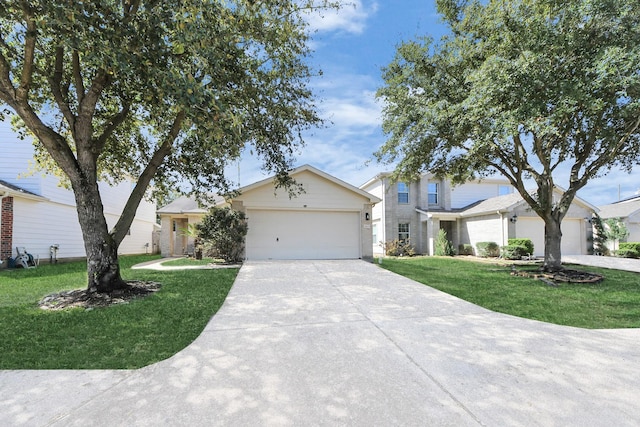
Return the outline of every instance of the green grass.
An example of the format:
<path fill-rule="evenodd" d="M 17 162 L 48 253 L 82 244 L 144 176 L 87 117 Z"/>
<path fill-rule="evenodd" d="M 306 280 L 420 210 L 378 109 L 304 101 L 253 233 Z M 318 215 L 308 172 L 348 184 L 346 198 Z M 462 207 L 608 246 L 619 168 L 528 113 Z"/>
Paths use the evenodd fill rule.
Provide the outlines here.
<path fill-rule="evenodd" d="M 595 272 L 604 275 L 605 280 L 598 284 L 563 284 L 555 288 L 535 279 L 509 275 L 511 266 L 485 263 L 452 258 L 428 257 L 397 259 L 385 258 L 382 263 L 382 267 L 437 289 L 494 311 L 536 320 L 563 325 L 594 329 L 603 328 L 640 328 L 640 274 L 629 272 L 581 266 L 569 266 L 579 270 Z"/>
<path fill-rule="evenodd" d="M 60 311 L 45 311 L 37 307 L 38 302 L 44 295 L 60 291 L 86 287 L 86 264 L 82 262 L 43 266 L 29 270 L 0 270 L 0 369 L 125 369 L 138 368 L 170 357 L 188 345 L 200 334 L 211 317 L 221 306 L 229 291 L 237 274 L 237 269 L 167 271 L 131 270 L 131 265 L 153 259 L 152 256 L 121 257 L 122 278 L 161 282 L 162 288 L 154 295 L 125 304 L 91 310 L 77 308 Z"/>

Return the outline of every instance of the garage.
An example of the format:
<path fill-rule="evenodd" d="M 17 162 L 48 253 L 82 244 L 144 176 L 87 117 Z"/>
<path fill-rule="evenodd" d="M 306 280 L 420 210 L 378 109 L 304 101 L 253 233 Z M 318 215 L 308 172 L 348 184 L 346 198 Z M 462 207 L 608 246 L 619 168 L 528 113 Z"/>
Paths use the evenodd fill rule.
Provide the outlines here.
<path fill-rule="evenodd" d="M 584 238 L 581 230 L 584 220 L 564 218 L 561 225 L 562 235 L 562 241 L 561 248 L 562 254 L 569 255 L 584 254 L 583 242 Z M 534 245 L 534 251 L 536 256 L 544 256 L 544 222 L 538 218 L 533 218 L 519 217 L 517 224 L 517 228 L 516 235 L 520 238 L 527 238 L 531 239 Z"/>
<path fill-rule="evenodd" d="M 245 212 L 247 217 L 248 231 L 245 243 L 245 259 L 250 260 L 341 259 L 371 259 L 373 255 L 371 216 L 372 207 L 381 199 L 308 165 L 304 165 L 288 173 L 304 191 L 292 197 L 286 189 L 275 187 L 273 177 L 242 188 L 239 195 L 230 202 L 233 209 Z"/>
<path fill-rule="evenodd" d="M 246 256 L 247 260 L 264 259 L 356 259 L 361 257 L 359 228 L 360 216 L 358 212 L 310 211 L 247 210 L 247 215 L 250 226 L 246 239 Z"/>

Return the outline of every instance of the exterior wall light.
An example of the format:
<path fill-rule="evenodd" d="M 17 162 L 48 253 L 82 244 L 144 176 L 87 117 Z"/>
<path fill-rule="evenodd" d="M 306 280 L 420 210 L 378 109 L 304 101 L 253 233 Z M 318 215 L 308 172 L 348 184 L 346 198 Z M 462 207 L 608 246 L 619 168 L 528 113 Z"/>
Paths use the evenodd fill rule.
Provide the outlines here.
<path fill-rule="evenodd" d="M 515 214 L 509 218 L 510 222 L 515 223 L 517 222 L 518 218 L 516 214 Z"/>
<path fill-rule="evenodd" d="M 368 221 L 370 220 L 370 215 L 367 211 L 365 214 L 365 220 Z"/>

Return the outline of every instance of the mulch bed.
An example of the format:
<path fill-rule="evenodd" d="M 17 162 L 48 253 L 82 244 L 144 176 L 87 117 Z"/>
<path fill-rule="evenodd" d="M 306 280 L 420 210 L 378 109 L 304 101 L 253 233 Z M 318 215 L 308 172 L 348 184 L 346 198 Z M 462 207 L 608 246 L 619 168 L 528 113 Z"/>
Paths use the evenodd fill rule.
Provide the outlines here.
<path fill-rule="evenodd" d="M 43 298 L 39 303 L 40 308 L 46 310 L 59 310 L 76 307 L 84 308 L 88 310 L 96 308 L 105 307 L 117 304 L 125 304 L 134 299 L 142 298 L 151 295 L 160 289 L 161 285 L 160 283 L 148 281 L 127 281 L 129 287 L 125 289 L 117 290 L 110 294 L 100 293 L 89 293 L 86 289 L 66 291 L 49 295 Z"/>
<path fill-rule="evenodd" d="M 551 286 L 557 286 L 562 283 L 598 284 L 605 278 L 602 275 L 594 273 L 581 271 L 573 269 L 563 269 L 557 272 L 552 273 L 540 272 L 535 272 L 518 270 L 514 267 L 512 267 L 511 275 L 535 278 L 544 282 Z"/>

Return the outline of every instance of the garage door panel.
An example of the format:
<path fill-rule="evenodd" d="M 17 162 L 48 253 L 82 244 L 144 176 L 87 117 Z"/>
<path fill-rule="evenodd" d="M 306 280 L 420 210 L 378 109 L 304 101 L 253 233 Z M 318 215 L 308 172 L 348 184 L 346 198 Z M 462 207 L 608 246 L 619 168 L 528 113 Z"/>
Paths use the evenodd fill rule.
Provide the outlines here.
<path fill-rule="evenodd" d="M 329 259 L 360 258 L 359 213 L 355 212 L 295 211 L 257 210 L 249 210 L 247 213 L 249 228 L 247 236 L 247 259 Z"/>
<path fill-rule="evenodd" d="M 527 238 L 531 239 L 534 245 L 534 254 L 537 256 L 544 256 L 544 222 L 540 219 L 525 218 L 519 217 L 516 227 L 516 236 L 520 238 Z M 562 234 L 562 243 L 561 250 L 563 255 L 578 254 L 582 254 L 582 236 L 580 228 L 582 224 L 581 220 L 569 219 L 564 219 L 561 226 Z"/>

